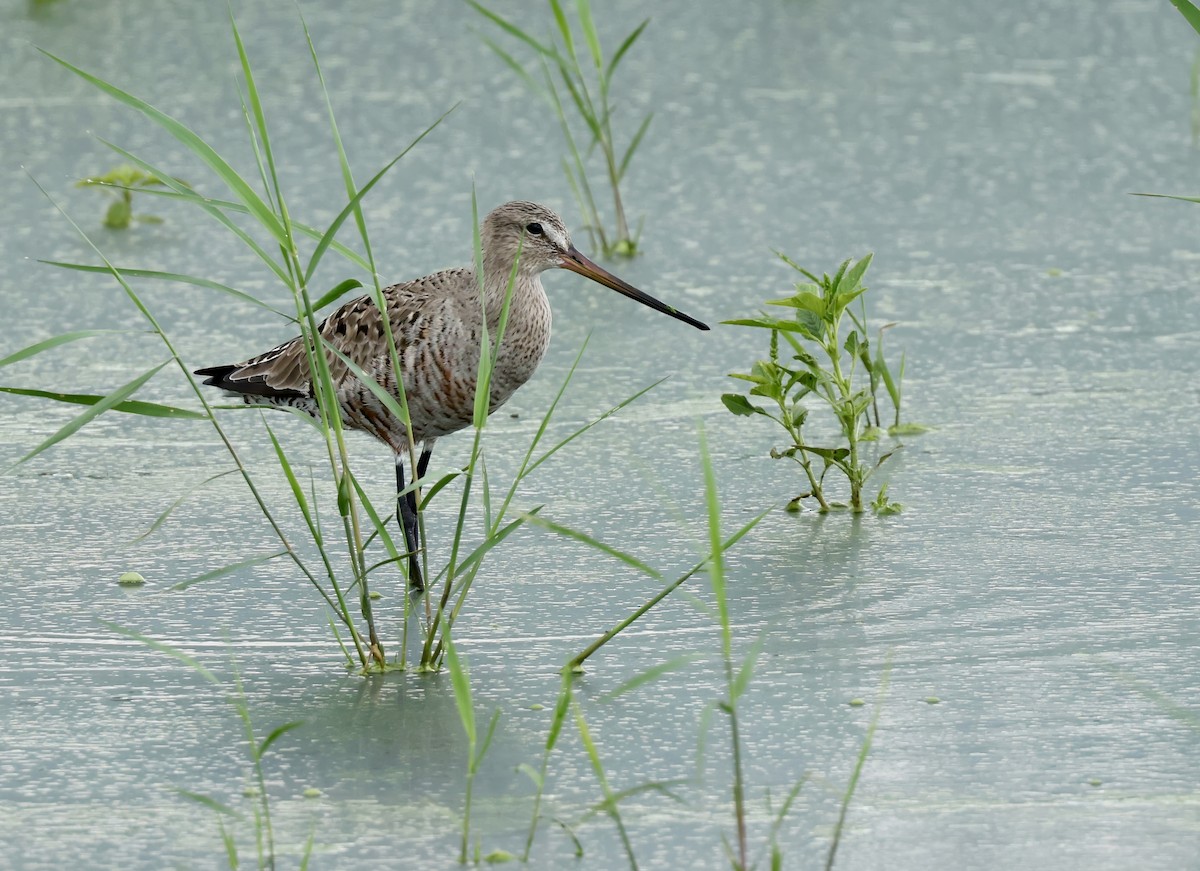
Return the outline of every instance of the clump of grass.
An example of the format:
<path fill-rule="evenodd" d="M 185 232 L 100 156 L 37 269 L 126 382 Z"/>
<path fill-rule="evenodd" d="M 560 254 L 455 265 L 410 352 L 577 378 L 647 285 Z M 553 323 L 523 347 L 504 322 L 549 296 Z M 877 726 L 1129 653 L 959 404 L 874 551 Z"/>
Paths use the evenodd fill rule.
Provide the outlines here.
<path fill-rule="evenodd" d="M 575 0 L 578 31 L 582 33 L 588 56 L 578 50 L 576 33 L 560 0 L 548 0 L 558 35 L 546 43 L 474 0 L 466 0 L 474 9 L 509 35 L 535 51 L 543 75 L 541 84 L 512 54 L 485 36 L 484 41 L 532 91 L 545 98 L 556 114 L 569 152 L 562 165 L 594 244 L 607 256 L 635 256 L 642 225 L 632 234 L 619 188 L 630 162 L 653 120 L 653 112 L 644 116 L 623 150 L 617 145 L 612 126 L 614 107 L 610 101 L 611 84 L 619 64 L 647 27 L 649 19 L 643 21 L 627 35 L 606 61 L 588 0 Z M 587 159 L 598 149 L 613 201 L 614 230 L 606 230 L 587 171 Z M 567 116 L 563 91 L 586 130 L 582 136 L 575 135 Z"/>
<path fill-rule="evenodd" d="M 103 220 L 104 226 L 113 229 L 127 229 L 133 221 L 156 224 L 163 222 L 160 217 L 148 214 L 133 214 L 133 195 L 136 191 L 151 187 L 163 187 L 167 184 L 154 174 L 127 164 L 122 164 L 102 175 L 81 179 L 76 183 L 76 187 L 93 187 L 101 190 L 113 198 Z"/>
<path fill-rule="evenodd" d="M 905 359 L 894 372 L 883 355 L 883 334 L 892 324 L 880 328 L 872 346 L 863 296 L 868 289 L 862 282 L 873 257 L 869 254 L 856 262 L 845 260 L 834 275 L 815 276 L 780 252 L 779 257 L 809 281 L 795 283 L 796 293 L 784 299 L 769 300 L 767 304 L 793 309 L 791 318 L 762 314 L 758 317 L 731 320 L 724 323 L 767 329 L 770 333 L 768 358 L 756 362 L 748 373 L 731 373 L 731 377 L 753 384 L 746 395 L 728 392 L 721 397 L 726 407 L 737 416 L 762 415 L 782 426 L 791 444 L 771 452 L 773 458 L 794 460 L 802 469 L 810 489 L 791 500 L 787 508 L 797 511 L 805 498 L 813 498 L 822 512 L 848 506 L 831 500 L 825 492 L 826 476 L 830 469 L 839 469 L 849 484 L 849 508 L 856 513 L 863 511 L 862 490 L 867 480 L 900 445 L 872 458 L 864 451 L 864 443 L 877 440 L 885 431 L 879 408 L 882 386 L 893 407 L 893 418 L 885 432 L 892 437 L 923 432 L 927 427 L 901 421 L 902 385 Z M 825 405 L 834 415 L 841 437 L 840 444 L 813 444 L 804 433 L 811 411 L 807 400 Z M 882 514 L 898 512 L 903 507 L 887 499 L 885 484 L 869 507 Z M 751 397 L 761 397 L 774 402 L 772 411 L 751 401 Z M 844 319 L 850 320 L 851 328 L 843 334 Z M 787 343 L 781 355 L 780 336 Z M 858 312 L 850 308 L 858 300 Z"/>

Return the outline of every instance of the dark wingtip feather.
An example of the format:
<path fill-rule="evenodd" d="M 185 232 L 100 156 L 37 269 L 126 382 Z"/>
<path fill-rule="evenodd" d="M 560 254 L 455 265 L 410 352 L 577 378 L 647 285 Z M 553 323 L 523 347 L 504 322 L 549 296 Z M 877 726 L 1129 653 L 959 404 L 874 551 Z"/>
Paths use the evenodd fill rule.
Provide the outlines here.
<path fill-rule="evenodd" d="M 194 374 L 207 377 L 202 383 L 206 386 L 213 386 L 236 394 L 281 399 L 302 397 L 303 393 L 290 389 L 276 389 L 267 384 L 263 376 L 259 375 L 246 378 L 236 378 L 235 374 L 242 368 L 237 365 L 222 365 L 194 370 Z"/>

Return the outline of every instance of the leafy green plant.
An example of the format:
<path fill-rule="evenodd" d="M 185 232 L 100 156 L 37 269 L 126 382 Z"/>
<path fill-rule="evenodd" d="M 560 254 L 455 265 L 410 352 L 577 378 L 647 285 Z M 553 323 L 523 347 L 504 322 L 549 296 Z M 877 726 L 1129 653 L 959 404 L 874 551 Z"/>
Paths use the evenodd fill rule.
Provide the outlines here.
<path fill-rule="evenodd" d="M 588 0 L 575 0 L 575 12 L 587 51 L 586 60 L 576 46 L 576 35 L 560 0 L 548 0 L 558 36 L 546 43 L 474 0 L 466 0 L 478 12 L 506 33 L 535 51 L 542 70 L 542 84 L 512 54 L 485 36 L 484 41 L 533 92 L 545 98 L 556 113 L 570 157 L 562 161 L 564 170 L 593 241 L 607 256 L 635 256 L 642 227 L 631 233 L 619 187 L 629 165 L 652 120 L 653 113 L 646 114 L 623 150 L 617 146 L 612 127 L 614 108 L 610 102 L 611 85 L 619 64 L 650 22 L 648 18 L 631 31 L 606 61 Z M 598 149 L 612 194 L 615 231 L 606 231 L 587 173 L 587 158 Z M 587 133 L 577 137 L 568 119 L 560 84 Z"/>
<path fill-rule="evenodd" d="M 796 461 L 803 471 L 810 488 L 789 502 L 789 510 L 798 510 L 805 497 L 815 499 L 822 513 L 845 505 L 831 500 L 824 491 L 828 470 L 837 468 L 849 482 L 849 508 L 856 513 L 863 510 L 862 488 L 871 475 L 900 445 L 871 458 L 864 443 L 877 440 L 884 431 L 879 409 L 881 387 L 893 405 L 894 417 L 886 432 L 894 437 L 926 431 L 924 426 L 900 421 L 904 362 L 894 373 L 885 360 L 882 347 L 883 334 L 890 324 L 879 330 L 872 349 L 863 294 L 868 290 L 862 282 L 873 256 L 869 254 L 855 263 L 847 259 L 833 276 L 812 274 L 780 252 L 779 257 L 808 280 L 795 285 L 796 294 L 767 304 L 794 310 L 790 318 L 762 313 L 759 317 L 730 320 L 724 323 L 767 329 L 770 333 L 768 358 L 756 362 L 748 373 L 731 373 L 731 377 L 751 383 L 748 394 L 724 393 L 722 402 L 734 415 L 770 417 L 784 429 L 791 443 L 785 448 L 772 450 L 771 457 Z M 805 430 L 811 411 L 809 401 L 826 406 L 833 414 L 841 439 L 836 445 L 818 445 L 808 439 Z M 896 513 L 902 507 L 888 500 L 883 489 L 872 505 L 883 513 Z M 757 396 L 775 403 L 771 410 L 750 400 Z M 843 336 L 843 321 L 851 322 Z M 781 354 L 780 337 L 786 346 Z M 850 307 L 858 300 L 857 312 Z"/>
<path fill-rule="evenodd" d="M 161 223 L 162 219 L 153 215 L 143 214 L 133 215 L 133 195 L 136 191 L 150 187 L 165 186 L 165 182 L 153 174 L 131 165 L 122 164 L 102 175 L 78 180 L 76 187 L 92 187 L 100 189 L 114 198 L 106 212 L 103 222 L 105 226 L 114 229 L 127 229 L 134 220 L 143 223 Z"/>

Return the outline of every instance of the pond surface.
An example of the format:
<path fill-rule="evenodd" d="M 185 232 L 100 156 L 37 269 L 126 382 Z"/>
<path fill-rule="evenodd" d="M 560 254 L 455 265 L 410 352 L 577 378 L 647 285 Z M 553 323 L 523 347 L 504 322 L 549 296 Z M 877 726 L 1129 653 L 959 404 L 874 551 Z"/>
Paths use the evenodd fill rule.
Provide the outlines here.
<path fill-rule="evenodd" d="M 809 777 L 777 835 L 788 867 L 820 867 L 886 672 L 891 681 L 836 858 L 838 869 L 1180 869 L 1200 857 L 1200 453 L 1197 205 L 1129 197 L 1131 191 L 1200 194 L 1188 78 L 1199 40 L 1168 2 L 909 2 L 869 16 L 854 4 L 768 0 L 739 4 L 669 0 L 625 60 L 614 91 L 626 120 L 657 113 L 625 183 L 629 211 L 645 217 L 644 256 L 611 266 L 630 281 L 709 323 L 746 315 L 791 287 L 775 247 L 818 272 L 874 250 L 869 299 L 894 354 L 906 354 L 905 417 L 935 426 L 884 467 L 904 514 L 886 518 L 772 513 L 727 556 L 738 657 L 761 643 L 761 661 L 741 705 L 751 840 L 761 851 L 782 796 Z M 238 674 L 258 734 L 299 719 L 264 762 L 281 867 L 295 867 L 311 832 L 315 867 L 456 867 L 467 751 L 448 676 L 345 674 L 320 599 L 289 562 L 273 561 L 170 593 L 169 586 L 277 547 L 236 476 L 199 485 L 231 464 L 208 425 L 110 414 L 1 478 L 0 868 L 211 868 L 224 862 L 216 815 L 176 791 L 203 793 L 248 814 L 249 761 L 229 694 Z M 102 229 L 103 195 L 72 184 L 121 162 L 93 137 L 102 136 L 206 186 L 209 177 L 174 141 L 35 52 L 40 45 L 179 116 L 252 172 L 236 92 L 237 64 L 222 3 L 112 4 L 65 0 L 9 4 L 0 14 L 0 195 L 7 229 L 0 237 L 0 356 L 69 329 L 141 329 L 139 315 L 109 278 L 56 271 L 35 261 L 96 259 L 27 177 L 40 182 L 117 264 L 201 274 L 283 304 L 282 290 L 222 229 L 173 204 L 139 196 L 134 207 L 165 219 L 121 232 Z M 673 578 L 695 562 L 706 533 L 697 421 L 711 444 L 728 532 L 801 490 L 800 477 L 767 456 L 776 439 L 765 421 L 731 417 L 718 397 L 766 349 L 755 331 L 725 325 L 701 334 L 564 273 L 546 276 L 556 316 L 555 340 L 538 374 L 491 423 L 486 438 L 490 473 L 506 482 L 588 333 L 591 344 L 551 428 L 560 437 L 656 379 L 669 380 L 542 466 L 517 501 L 642 558 Z M 558 123 L 478 41 L 485 24 L 464 5 L 377 1 L 305 6 L 357 176 L 362 181 L 452 104 L 460 108 L 369 197 L 367 212 L 385 280 L 396 281 L 469 260 L 472 181 L 483 209 L 513 197 L 547 202 L 580 225 L 561 171 Z M 712 706 L 725 690 L 707 580 L 701 575 L 599 653 L 576 689 L 613 790 L 670 780 L 675 798 L 644 790 L 622 801 L 622 817 L 642 868 L 727 868 L 721 838 L 734 839 L 727 722 Z M 482 851 L 523 849 L 534 787 L 515 767 L 539 762 L 565 660 L 660 589 L 661 583 L 546 531 L 525 528 L 492 553 L 456 629 L 481 721 L 499 708 L 497 734 L 476 781 L 473 830 Z M 293 213 L 318 226 L 330 221 L 345 199 L 306 47 L 291 3 L 257 3 L 237 12 L 266 101 Z M 572 723 L 552 757 L 544 813 L 573 825 L 585 855 L 549 821 L 538 832 L 531 867 L 605 869 L 627 865 L 616 827 L 603 815 L 582 819 L 603 796 Z M 213 292 L 146 284 L 144 293 L 190 365 L 238 360 L 289 337 L 286 324 Z M 4 369 L 0 383 L 73 392 L 107 392 L 167 357 L 152 335 L 124 334 L 72 344 Z M 0 395 L 0 465 L 14 462 L 78 413 L 78 408 Z M 256 414 L 227 414 L 231 435 L 278 505 L 289 497 Z M 374 496 L 385 502 L 393 478 L 386 451 L 359 437 L 351 448 Z M 321 444 L 301 422 L 272 419 L 297 464 L 321 469 Z M 215 687 L 179 661 L 107 628 L 108 620 L 191 654 L 222 679 Z M 642 16 L 641 3 L 605 4 L 600 36 L 612 47 Z M 195 403 L 170 367 L 139 394 L 152 402 Z M 644 669 L 691 653 L 687 666 L 624 695 L 605 696 Z M 378 612 L 387 638 L 398 637 L 401 591 L 384 583 Z M 448 545 L 455 501 L 447 495 L 429 512 L 433 546 Z M 435 468 L 465 463 L 470 435 L 440 441 Z M 253 827 L 231 822 L 246 865 L 253 866 Z M 155 534 L 132 544 L 177 497 L 192 493 Z M 149 581 L 133 591 L 114 582 L 131 569 Z M 347 277 L 331 260 L 317 283 Z"/>

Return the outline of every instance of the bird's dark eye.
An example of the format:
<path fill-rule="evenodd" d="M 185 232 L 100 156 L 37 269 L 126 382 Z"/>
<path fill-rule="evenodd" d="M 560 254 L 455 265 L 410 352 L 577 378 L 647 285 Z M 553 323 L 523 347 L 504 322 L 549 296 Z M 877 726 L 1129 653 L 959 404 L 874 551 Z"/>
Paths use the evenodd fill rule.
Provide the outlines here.
<path fill-rule="evenodd" d="M 543 232 L 542 224 L 534 222 L 526 225 L 525 230 L 531 235 L 542 235 Z"/>

